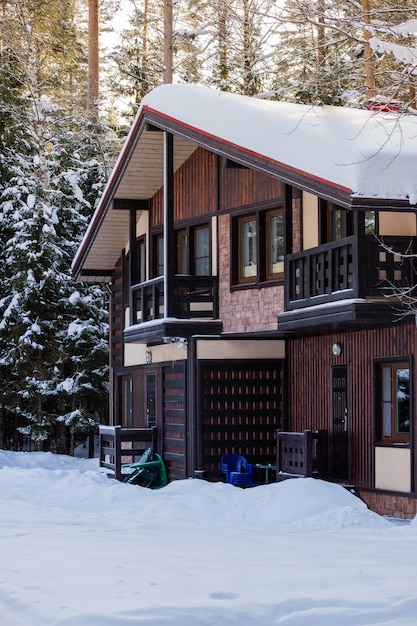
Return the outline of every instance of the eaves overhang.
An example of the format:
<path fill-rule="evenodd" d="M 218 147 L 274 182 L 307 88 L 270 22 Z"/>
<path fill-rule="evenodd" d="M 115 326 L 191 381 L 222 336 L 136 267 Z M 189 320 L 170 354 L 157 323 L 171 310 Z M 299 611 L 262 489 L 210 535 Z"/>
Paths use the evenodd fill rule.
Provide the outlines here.
<path fill-rule="evenodd" d="M 72 272 L 76 278 L 91 280 L 108 280 L 121 251 L 129 241 L 129 210 L 115 210 L 114 200 L 149 201 L 163 184 L 164 140 L 163 131 L 174 134 L 174 170 L 181 166 L 199 146 L 239 164 L 270 175 L 286 183 L 334 202 L 347 209 L 384 208 L 388 210 L 415 210 L 415 206 L 403 196 L 385 199 L 381 193 L 367 195 L 364 191 L 374 191 L 376 179 L 383 182 L 389 175 L 393 190 L 398 191 L 396 172 L 401 171 L 402 162 L 411 167 L 414 148 L 407 145 L 397 159 L 391 158 L 392 152 L 362 158 L 364 146 L 368 149 L 368 137 L 373 140 L 378 139 L 379 120 L 374 123 L 368 112 L 355 110 L 347 111 L 340 107 L 305 107 L 283 103 L 260 102 L 255 99 L 188 85 L 162 85 L 146 96 L 133 123 L 85 236 L 73 261 Z M 344 149 L 338 158 L 349 158 L 351 146 L 359 144 L 349 163 L 340 162 L 336 169 L 332 154 L 327 155 L 327 165 L 319 162 L 316 153 L 322 127 L 324 140 L 328 141 L 332 131 L 339 133 Z M 414 178 L 409 176 L 406 180 L 412 192 Z M 409 131 L 417 130 L 413 119 Z M 363 183 L 373 176 L 372 184 Z M 335 145 L 331 141 L 328 151 Z M 389 171 L 395 164 L 395 172 Z"/>

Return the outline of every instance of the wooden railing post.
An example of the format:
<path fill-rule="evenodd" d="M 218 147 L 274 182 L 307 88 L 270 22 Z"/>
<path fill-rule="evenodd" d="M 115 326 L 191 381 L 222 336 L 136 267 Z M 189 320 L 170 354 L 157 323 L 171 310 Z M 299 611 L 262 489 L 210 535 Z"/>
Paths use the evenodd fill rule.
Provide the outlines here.
<path fill-rule="evenodd" d="M 121 436 L 120 438 L 121 432 L 121 426 L 114 426 L 114 465 L 115 479 L 120 480 L 121 478 Z"/>

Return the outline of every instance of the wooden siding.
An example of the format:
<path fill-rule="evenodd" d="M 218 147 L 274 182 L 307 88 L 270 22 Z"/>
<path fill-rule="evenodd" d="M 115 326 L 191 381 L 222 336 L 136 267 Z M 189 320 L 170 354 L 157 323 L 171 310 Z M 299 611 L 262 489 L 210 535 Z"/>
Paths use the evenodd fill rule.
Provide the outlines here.
<path fill-rule="evenodd" d="M 275 198 L 281 198 L 283 194 L 283 184 L 270 176 L 247 169 L 236 168 L 225 168 L 217 156 L 203 149 L 199 148 L 176 172 L 174 178 L 174 221 L 195 219 L 201 216 L 213 214 L 218 210 L 224 210 L 266 201 Z M 163 224 L 163 188 L 161 187 L 152 199 L 151 216 L 151 228 Z"/>
<path fill-rule="evenodd" d="M 206 215 L 215 213 L 217 209 L 217 157 L 200 148 L 176 171 L 174 178 L 174 221 L 194 219 Z M 151 218 L 151 227 L 163 224 L 163 188 L 161 187 L 152 199 Z"/>
<path fill-rule="evenodd" d="M 110 323 L 110 364 L 112 368 L 120 367 L 123 362 L 123 336 L 122 338 L 124 309 L 123 300 L 123 276 L 121 259 L 119 259 L 112 276 L 111 288 L 110 311 L 109 321 Z"/>
<path fill-rule="evenodd" d="M 374 369 L 375 359 L 416 356 L 416 329 L 414 324 L 404 325 L 394 323 L 391 327 L 324 336 L 317 336 L 294 339 L 288 342 L 290 392 L 289 390 L 290 428 L 295 431 L 326 429 L 329 435 L 329 458 L 331 454 L 331 410 L 330 401 L 331 367 L 345 365 L 348 369 L 348 404 L 350 473 L 349 480 L 359 486 L 372 488 L 374 484 Z M 342 346 L 342 354 L 338 357 L 332 355 L 332 345 L 336 342 Z M 413 389 L 416 389 L 416 372 L 414 367 L 413 380 Z"/>
<path fill-rule="evenodd" d="M 220 202 L 219 209 L 222 210 L 234 208 L 260 202 L 267 201 L 274 198 L 282 198 L 284 190 L 282 182 L 267 175 L 249 169 L 233 168 L 220 168 Z"/>
<path fill-rule="evenodd" d="M 199 363 L 200 396 L 199 401 L 200 427 L 200 458 L 199 467 L 214 475 L 218 474 L 220 459 L 223 454 L 230 453 L 242 454 L 251 462 L 275 463 L 275 430 L 283 427 L 283 361 L 204 361 Z"/>
<path fill-rule="evenodd" d="M 162 413 L 163 445 L 163 458 L 166 463 L 169 476 L 170 479 L 180 479 L 186 477 L 186 462 L 185 455 L 186 445 L 185 441 L 186 437 L 186 392 L 185 361 L 179 361 L 162 367 Z"/>

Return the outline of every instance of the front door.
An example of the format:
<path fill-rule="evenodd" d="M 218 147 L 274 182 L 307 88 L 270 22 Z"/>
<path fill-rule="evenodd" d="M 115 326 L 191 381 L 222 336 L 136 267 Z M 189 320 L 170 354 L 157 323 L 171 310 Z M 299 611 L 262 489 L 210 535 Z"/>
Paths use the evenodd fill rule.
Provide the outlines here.
<path fill-rule="evenodd" d="M 334 479 L 345 480 L 349 480 L 349 422 L 348 399 L 348 370 L 347 366 L 337 366 L 331 368 L 331 387 L 332 399 L 331 403 L 332 415 L 332 467 L 331 474 Z"/>
<path fill-rule="evenodd" d="M 150 428 L 154 427 L 156 424 L 156 372 L 147 372 L 146 377 L 146 415 L 147 427 Z"/>

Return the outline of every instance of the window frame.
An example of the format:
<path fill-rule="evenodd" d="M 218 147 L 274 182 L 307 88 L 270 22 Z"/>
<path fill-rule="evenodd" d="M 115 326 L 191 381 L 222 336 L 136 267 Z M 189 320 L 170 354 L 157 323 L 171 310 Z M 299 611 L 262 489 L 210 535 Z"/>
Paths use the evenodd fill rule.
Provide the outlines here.
<path fill-rule="evenodd" d="M 267 280 L 275 280 L 284 277 L 285 242 L 285 222 L 283 210 L 277 209 L 275 210 L 267 211 L 265 216 L 266 226 L 266 276 Z M 282 264 L 282 269 L 275 271 L 273 269 L 274 262 L 272 260 L 272 255 L 271 248 L 272 250 L 273 233 L 271 229 L 271 221 L 279 216 L 281 217 L 282 229 L 282 248 L 281 253 L 277 258 L 276 263 Z M 274 236 L 275 246 L 276 244 L 276 239 Z"/>
<path fill-rule="evenodd" d="M 184 225 L 175 230 L 176 238 L 176 273 L 179 274 L 194 276 L 210 276 L 212 271 L 212 250 L 210 221 Z M 208 255 L 197 256 L 197 233 L 203 230 L 207 230 L 207 247 Z M 207 258 L 208 270 L 206 274 L 196 274 L 196 268 L 198 260 Z M 184 254 L 186 258 L 185 267 L 184 266 Z M 185 250 L 182 244 L 185 240 Z"/>
<path fill-rule="evenodd" d="M 349 211 L 330 201 L 319 198 L 319 205 L 320 213 L 319 217 L 320 229 L 320 245 L 344 239 L 354 234 L 354 228 L 353 211 Z"/>
<path fill-rule="evenodd" d="M 375 379 L 376 383 L 375 390 L 375 419 L 376 441 L 386 445 L 409 445 L 411 441 L 412 423 L 413 378 L 411 358 L 402 356 L 397 358 L 378 360 L 375 363 Z M 402 369 L 407 369 L 409 373 L 408 379 L 409 383 L 408 397 L 408 415 L 409 427 L 408 432 L 402 432 L 397 428 L 399 416 L 398 406 L 398 402 L 393 401 L 393 398 L 398 397 L 398 382 L 397 373 Z M 384 372 L 390 372 L 390 377 L 389 390 L 384 384 Z M 387 434 L 387 426 L 389 425 L 390 434 Z"/>
<path fill-rule="evenodd" d="M 285 215 L 282 201 L 266 206 L 252 207 L 244 212 L 240 211 L 231 216 L 231 289 L 255 287 L 261 284 L 267 286 L 282 283 L 284 278 L 285 249 Z M 278 216 L 282 215 L 283 242 L 282 271 L 275 272 L 271 271 L 271 239 L 272 235 L 271 224 L 271 219 Z M 256 270 L 251 276 L 244 272 L 244 257 L 245 249 L 243 233 L 244 225 L 254 220 L 256 224 Z"/>
<path fill-rule="evenodd" d="M 238 225 L 238 280 L 239 284 L 254 282 L 258 275 L 258 266 L 259 268 L 258 253 L 259 248 L 258 239 L 258 233 L 259 231 L 257 215 L 255 214 L 249 214 L 251 215 L 240 216 L 237 221 Z M 251 265 L 250 261 L 245 265 L 245 257 L 251 257 L 251 253 L 248 246 L 246 248 L 243 229 L 248 225 L 253 223 L 255 224 L 255 231 L 254 235 L 255 243 L 254 257 L 255 261 Z M 254 267 L 253 273 L 246 273 L 246 268 Z M 249 236 L 247 240 L 249 247 Z"/>

